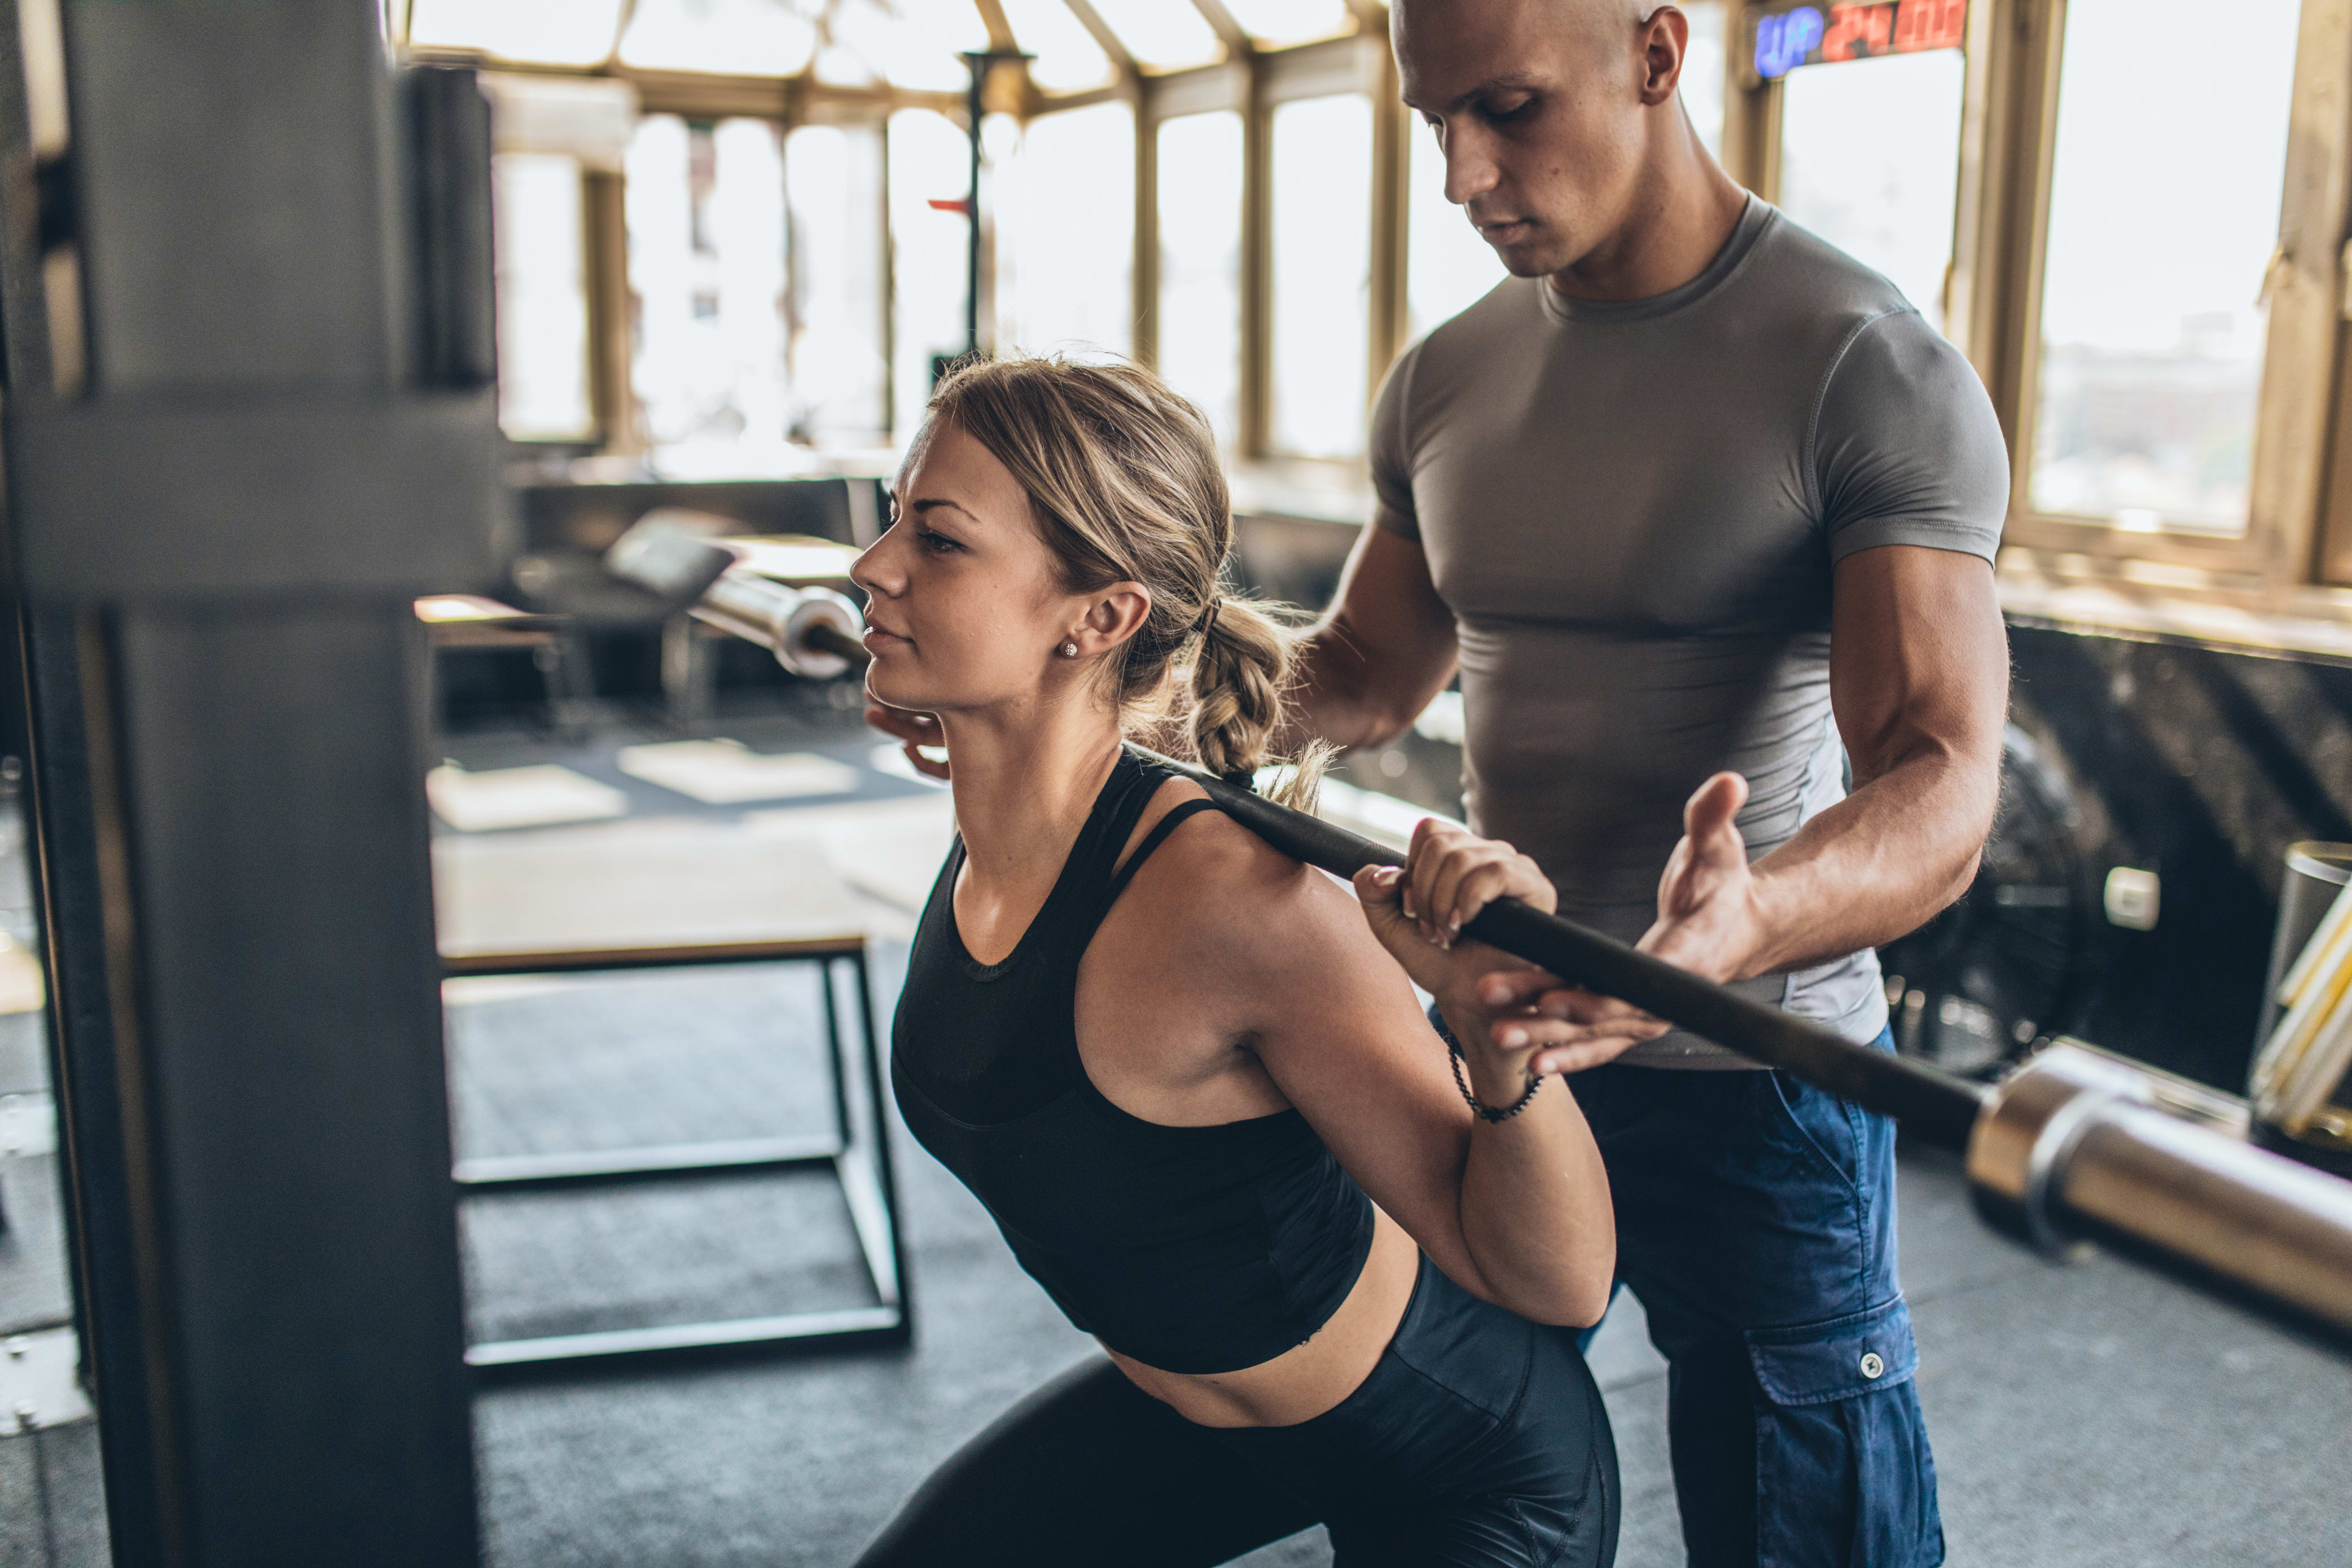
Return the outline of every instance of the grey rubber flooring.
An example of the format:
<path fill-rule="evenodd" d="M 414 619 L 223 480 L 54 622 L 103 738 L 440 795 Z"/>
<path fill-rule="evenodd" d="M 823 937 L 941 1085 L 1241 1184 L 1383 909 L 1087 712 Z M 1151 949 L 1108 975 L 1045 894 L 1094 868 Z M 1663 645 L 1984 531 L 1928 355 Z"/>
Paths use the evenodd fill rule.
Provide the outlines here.
<path fill-rule="evenodd" d="M 2352 1361 L 2114 1258 L 2052 1266 L 1981 1229 L 1948 1159 L 1911 1155 L 1903 1166 L 1902 1242 L 1953 1562 L 2019 1568 L 2342 1568 L 2352 1562 Z M 492 1389 L 478 1403 L 485 1517 L 499 1568 L 846 1564 L 905 1493 L 941 1458 L 1031 1385 L 1094 1351 L 1019 1272 L 978 1203 L 902 1136 L 898 1145 L 919 1321 L 913 1349 L 632 1373 Z M 680 1188 L 676 1208 L 635 1209 L 636 1195 L 548 1194 L 532 1223 L 500 1232 L 477 1214 L 467 1223 L 477 1324 L 645 1321 L 691 1301 L 728 1312 L 845 1301 L 858 1284 L 846 1222 L 822 1190 L 698 1196 Z M 701 1002 L 604 996 L 600 1040 L 625 1040 L 641 1018 L 702 1071 L 742 1073 L 743 1093 L 605 1067 L 620 1094 L 592 1113 L 582 1084 L 541 1088 L 541 1110 L 604 1137 L 625 1118 L 673 1137 L 688 1104 L 733 1136 L 745 1105 L 772 1107 L 780 1128 L 823 1113 L 822 1085 L 730 1052 L 729 1030 L 783 1061 L 795 1021 L 790 986 L 711 978 Z M 1637 1303 L 1622 1301 L 1592 1353 L 1617 1431 L 1626 1496 L 1622 1565 L 1659 1568 L 1682 1561 L 1666 1458 L 1664 1367 L 1644 1342 Z M 499 1079 L 499 1136 L 520 1140 L 530 1077 L 583 1035 L 579 1002 L 552 992 L 454 1010 L 461 1129 L 490 1127 L 488 1082 Z M 1328 1563 L 1317 1531 L 1246 1559 L 1255 1568 Z M 617 1262 L 625 1253 L 677 1284 L 666 1289 Z M 798 1022 L 814 1036 L 814 993 L 803 989 Z"/>

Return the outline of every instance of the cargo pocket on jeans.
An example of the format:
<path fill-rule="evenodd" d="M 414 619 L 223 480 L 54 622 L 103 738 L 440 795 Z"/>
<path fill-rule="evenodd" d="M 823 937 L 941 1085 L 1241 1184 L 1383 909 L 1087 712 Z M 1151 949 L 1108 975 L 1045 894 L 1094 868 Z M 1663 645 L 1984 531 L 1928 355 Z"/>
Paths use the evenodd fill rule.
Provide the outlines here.
<path fill-rule="evenodd" d="M 1944 1558 L 1932 1461 L 1914 1385 L 1917 1357 L 1907 1307 L 1899 1298 L 1866 1312 L 1808 1325 L 1748 1331 L 1745 1335 L 1759 1393 L 1757 1404 L 1758 1556 L 1764 1568 L 1931 1568 Z"/>

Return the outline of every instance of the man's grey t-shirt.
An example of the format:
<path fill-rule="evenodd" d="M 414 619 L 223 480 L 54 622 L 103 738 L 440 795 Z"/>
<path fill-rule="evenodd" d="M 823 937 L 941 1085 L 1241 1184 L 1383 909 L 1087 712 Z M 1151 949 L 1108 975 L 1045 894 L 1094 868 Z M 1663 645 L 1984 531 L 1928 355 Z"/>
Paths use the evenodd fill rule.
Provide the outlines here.
<path fill-rule="evenodd" d="M 1752 859 L 1772 851 L 1844 794 L 1843 755 L 1828 689 L 1832 568 L 1848 555 L 1879 546 L 1916 545 L 1993 558 L 2009 494 L 2006 452 L 1990 400 L 1969 365 L 1887 281 L 1754 199 L 1704 274 L 1666 296 L 1623 304 L 1570 300 L 1541 279 L 1510 279 L 1408 351 L 1391 371 L 1374 413 L 1370 464 L 1380 527 L 1423 545 L 1436 588 L 1457 619 L 1466 721 L 1465 791 L 1473 827 L 1530 853 L 1559 888 L 1562 914 L 1633 942 L 1654 921 L 1658 884 L 1690 793 L 1719 768 L 1745 774 L 1752 793 L 1738 821 Z M 1742 982 L 1737 988 L 1866 1041 L 1884 1029 L 1887 1010 L 1873 952 L 1817 967 Z M 1651 1066 L 1738 1067 L 1754 1064 L 1679 1030 L 1638 1047 L 1623 1060 Z"/>

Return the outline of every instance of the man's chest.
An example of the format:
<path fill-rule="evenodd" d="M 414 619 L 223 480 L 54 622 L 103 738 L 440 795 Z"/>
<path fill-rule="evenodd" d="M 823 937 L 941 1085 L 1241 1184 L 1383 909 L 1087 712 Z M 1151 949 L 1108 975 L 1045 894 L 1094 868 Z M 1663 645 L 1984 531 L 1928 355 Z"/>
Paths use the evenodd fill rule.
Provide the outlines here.
<path fill-rule="evenodd" d="M 1465 620 L 1562 622 L 1640 632 L 1689 632 L 1814 618 L 1826 608 L 1829 565 L 1813 497 L 1805 480 L 1802 422 L 1704 382 L 1675 389 L 1636 375 L 1554 371 L 1471 407 L 1433 409 L 1411 442 L 1412 497 L 1433 580 L 1445 601 Z"/>

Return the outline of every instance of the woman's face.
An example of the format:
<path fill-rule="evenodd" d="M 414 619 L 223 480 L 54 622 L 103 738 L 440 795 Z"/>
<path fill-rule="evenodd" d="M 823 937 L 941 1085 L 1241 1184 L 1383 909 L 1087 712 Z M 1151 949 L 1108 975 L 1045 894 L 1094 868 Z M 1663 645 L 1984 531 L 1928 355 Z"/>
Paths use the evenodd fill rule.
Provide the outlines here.
<path fill-rule="evenodd" d="M 868 695 L 890 706 L 943 714 L 976 711 L 1031 700 L 1074 678 L 1120 637 L 1119 588 L 1085 594 L 1070 592 L 1037 527 L 1025 493 L 1008 469 L 982 445 L 951 423 L 940 422 L 919 443 L 897 487 L 892 524 L 852 568 L 851 577 L 867 594 L 866 646 L 873 656 L 866 678 Z M 1075 637 L 1082 646 L 1079 658 L 1063 658 L 1056 650 Z"/>

